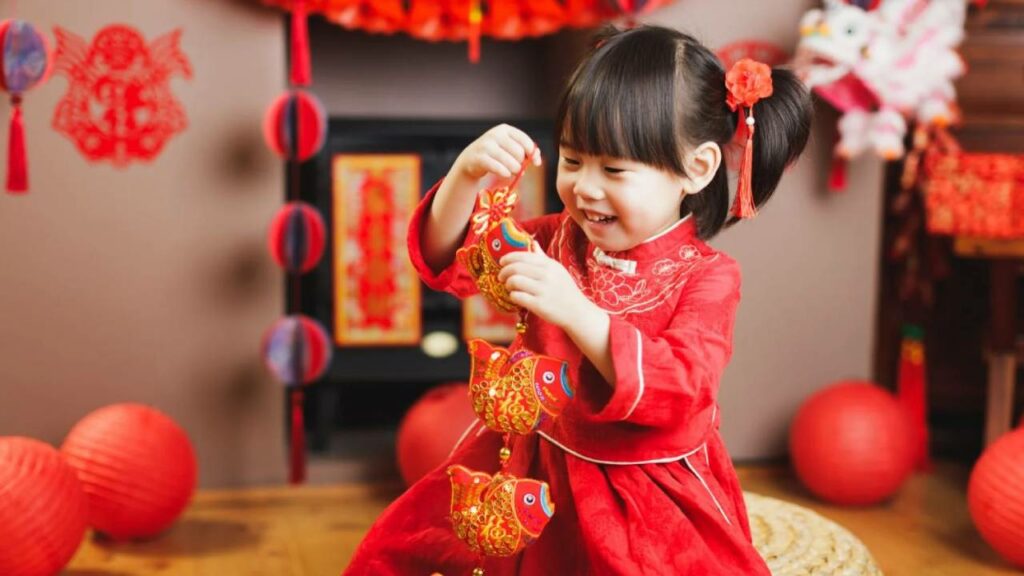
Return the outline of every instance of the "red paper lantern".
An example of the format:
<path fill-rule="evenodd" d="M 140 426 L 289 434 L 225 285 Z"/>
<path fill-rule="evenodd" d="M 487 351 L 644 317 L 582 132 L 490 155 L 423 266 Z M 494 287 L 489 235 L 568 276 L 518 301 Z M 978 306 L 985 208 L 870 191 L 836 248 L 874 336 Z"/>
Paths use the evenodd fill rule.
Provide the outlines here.
<path fill-rule="evenodd" d="M 278 320 L 263 336 L 262 353 L 265 364 L 279 382 L 289 386 L 311 383 L 321 376 L 329 365 L 332 355 L 332 348 L 325 329 L 316 321 L 303 315 L 292 315 Z"/>
<path fill-rule="evenodd" d="M 7 576 L 49 576 L 58 572 L 71 559 L 81 542 L 86 530 L 86 498 L 75 472 L 65 461 L 58 451 L 44 442 L 22 437 L 0 437 L 0 538 L 0 574 Z"/>
<path fill-rule="evenodd" d="M 292 91 L 281 96 L 269 107 L 264 120 L 264 134 L 267 145 L 281 157 L 291 160 L 305 161 L 317 153 L 324 144 L 327 128 L 327 121 L 323 106 L 315 96 L 305 91 Z"/>
<path fill-rule="evenodd" d="M 810 491 L 827 501 L 845 505 L 864 505 L 876 503 L 891 495 L 900 487 L 911 471 L 913 460 L 913 451 L 908 418 L 892 394 L 868 382 L 848 381 L 835 384 L 811 396 L 798 411 L 790 431 L 790 446 L 791 456 L 797 475 Z"/>
<path fill-rule="evenodd" d="M 21 108 L 22 94 L 45 80 L 51 63 L 50 51 L 45 38 L 30 24 L 22 20 L 9 19 L 0 22 L 0 87 L 12 95 L 12 107 L 9 134 L 7 177 L 7 191 L 14 193 L 25 193 L 28 189 L 27 154 L 25 144 L 25 134 Z"/>
<path fill-rule="evenodd" d="M 151 537 L 168 528 L 180 515 L 190 500 L 196 486 L 197 466 L 194 450 L 186 434 L 172 419 L 153 408 L 137 404 L 116 404 L 93 411 L 77 423 L 65 439 L 62 450 L 81 480 L 88 499 L 90 526 L 116 540 Z"/>
<path fill-rule="evenodd" d="M 1024 429 L 1018 429 L 1003 436 L 985 450 L 972 471 L 968 486 L 968 505 L 971 516 L 983 538 L 1001 555 L 1009 562 L 1019 568 L 1024 568 Z"/>
<path fill-rule="evenodd" d="M 398 430 L 396 448 L 397 461 L 400 473 L 407 486 L 411 485 L 445 461 L 463 434 L 476 419 L 468 398 L 468 386 L 463 383 L 449 383 L 432 389 L 415 402 L 403 418 Z"/>
<path fill-rule="evenodd" d="M 272 221 L 268 235 L 268 241 L 270 252 L 277 263 L 289 272 L 305 273 L 315 267 L 323 255 L 326 241 L 325 224 L 319 212 L 307 203 L 295 201 L 287 204 L 280 209 Z"/>

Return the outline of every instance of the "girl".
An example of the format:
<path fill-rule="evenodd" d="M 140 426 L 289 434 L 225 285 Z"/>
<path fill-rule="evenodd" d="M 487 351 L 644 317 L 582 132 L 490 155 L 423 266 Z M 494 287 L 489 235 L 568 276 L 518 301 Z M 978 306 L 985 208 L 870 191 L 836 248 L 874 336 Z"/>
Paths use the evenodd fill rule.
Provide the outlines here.
<path fill-rule="evenodd" d="M 557 189 L 566 210 L 524 224 L 539 249 L 504 256 L 500 276 L 515 303 L 529 312 L 529 329 L 522 339 L 525 348 L 568 361 L 577 394 L 557 420 L 544 422 L 535 434 L 513 438 L 510 473 L 548 482 L 556 512 L 538 539 L 515 557 L 487 559 L 486 575 L 768 575 L 768 568 L 753 547 L 740 486 L 718 431 L 717 384 L 730 356 L 734 314 L 739 300 L 740 275 L 736 262 L 703 243 L 737 218 L 729 218 L 729 190 L 722 152 L 740 126 L 747 141 L 735 211 L 746 217 L 771 196 L 786 165 L 796 158 L 807 140 L 810 118 L 809 95 L 792 73 L 745 61 L 727 75 L 714 55 L 690 36 L 657 26 L 607 34 L 578 66 L 563 97 L 555 123 L 560 140 Z M 479 559 L 455 536 L 448 518 L 451 499 L 447 466 L 455 464 L 494 473 L 502 437 L 476 421 L 446 463 L 412 487 L 382 515 L 355 554 L 346 575 L 470 575 Z M 409 233 L 410 255 L 427 285 L 465 297 L 476 287 L 452 257 L 467 237 L 467 227 L 484 177 L 511 178 L 525 161 L 541 161 L 529 136 L 503 124 L 490 130 L 462 151 L 444 181 L 427 194 L 413 218 Z"/>

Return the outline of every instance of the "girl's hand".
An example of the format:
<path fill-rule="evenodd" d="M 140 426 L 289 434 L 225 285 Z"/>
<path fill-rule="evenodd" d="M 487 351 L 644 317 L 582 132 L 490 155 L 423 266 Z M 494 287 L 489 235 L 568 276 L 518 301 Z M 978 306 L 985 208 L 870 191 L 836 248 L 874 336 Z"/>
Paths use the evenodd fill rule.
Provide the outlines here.
<path fill-rule="evenodd" d="M 509 179 L 519 172 L 526 160 L 530 158 L 534 164 L 539 166 L 541 162 L 539 149 L 529 136 L 517 128 L 505 124 L 501 124 L 490 129 L 464 149 L 453 164 L 450 174 L 476 182 L 490 173 L 502 179 Z"/>
<path fill-rule="evenodd" d="M 546 255 L 536 242 L 530 252 L 523 251 L 510 253 L 500 259 L 501 268 L 497 277 L 510 292 L 510 298 L 514 303 L 547 321 L 569 332 L 589 314 L 601 311 L 581 292 L 569 273 L 560 263 Z"/>

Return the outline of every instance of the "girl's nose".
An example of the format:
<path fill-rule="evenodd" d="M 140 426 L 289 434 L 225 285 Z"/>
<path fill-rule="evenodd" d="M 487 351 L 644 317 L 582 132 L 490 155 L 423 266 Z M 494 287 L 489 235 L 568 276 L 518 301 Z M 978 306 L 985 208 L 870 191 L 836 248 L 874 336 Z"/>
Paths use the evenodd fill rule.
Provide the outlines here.
<path fill-rule="evenodd" d="M 598 183 L 592 178 L 588 178 L 586 174 L 581 174 L 575 181 L 573 189 L 574 194 L 589 200 L 599 200 L 603 199 L 603 193 Z"/>

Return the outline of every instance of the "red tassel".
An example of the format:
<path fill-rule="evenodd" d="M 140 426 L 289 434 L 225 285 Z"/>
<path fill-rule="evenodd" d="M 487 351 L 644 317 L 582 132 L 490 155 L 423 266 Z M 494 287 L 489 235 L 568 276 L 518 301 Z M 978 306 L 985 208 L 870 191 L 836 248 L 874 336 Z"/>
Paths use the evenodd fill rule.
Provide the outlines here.
<path fill-rule="evenodd" d="M 480 58 L 480 53 L 482 14 L 479 0 L 472 0 L 470 4 L 469 22 L 468 49 L 469 53 L 468 56 L 470 62 L 475 64 L 479 62 Z"/>
<path fill-rule="evenodd" d="M 7 192 L 20 194 L 28 191 L 27 157 L 26 152 L 24 126 L 22 118 L 21 102 L 19 97 L 13 97 L 12 102 L 12 113 L 9 130 L 9 151 L 7 171 Z"/>
<path fill-rule="evenodd" d="M 839 156 L 834 156 L 831 167 L 828 186 L 831 191 L 836 192 L 843 192 L 846 188 L 846 176 L 847 160 Z"/>
<path fill-rule="evenodd" d="M 754 203 L 751 182 L 754 125 L 747 125 L 747 135 L 744 147 L 743 159 L 738 174 L 737 191 L 732 210 L 733 215 L 742 219 L 747 219 L 755 217 L 757 213 L 756 207 Z M 744 112 L 742 121 L 746 122 L 746 116 Z"/>
<path fill-rule="evenodd" d="M 291 34 L 291 64 L 290 79 L 292 84 L 298 86 L 309 86 L 311 82 L 311 64 L 307 24 L 307 17 L 306 0 L 294 0 L 292 7 Z"/>
<path fill-rule="evenodd" d="M 298 387 L 291 391 L 291 435 L 290 458 L 290 483 L 295 484 L 302 484 L 306 478 L 305 440 L 303 400 L 303 390 Z"/>
<path fill-rule="evenodd" d="M 912 427 L 913 463 L 916 470 L 928 470 L 931 466 L 928 450 L 929 440 L 929 433 L 927 421 L 927 384 L 923 335 L 921 327 L 907 324 L 904 328 L 904 335 L 901 348 L 897 387 L 898 398 L 907 415 Z"/>

